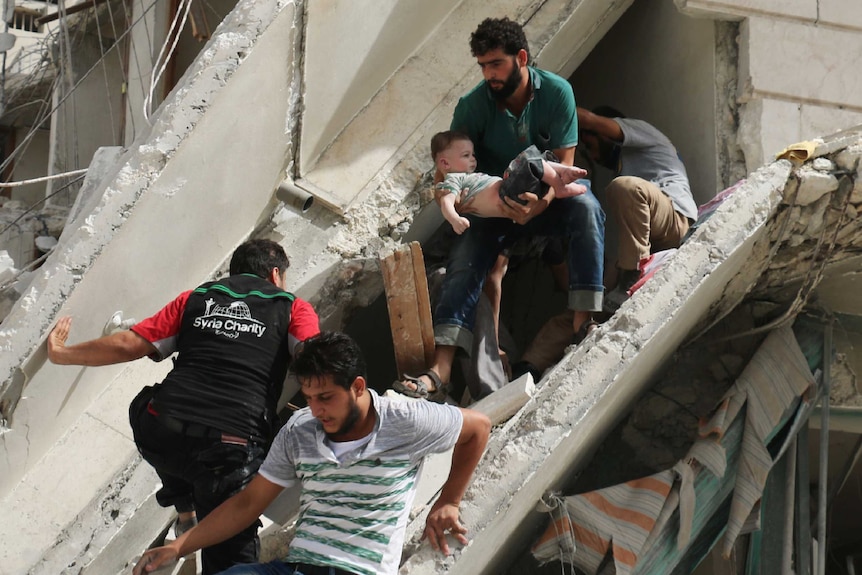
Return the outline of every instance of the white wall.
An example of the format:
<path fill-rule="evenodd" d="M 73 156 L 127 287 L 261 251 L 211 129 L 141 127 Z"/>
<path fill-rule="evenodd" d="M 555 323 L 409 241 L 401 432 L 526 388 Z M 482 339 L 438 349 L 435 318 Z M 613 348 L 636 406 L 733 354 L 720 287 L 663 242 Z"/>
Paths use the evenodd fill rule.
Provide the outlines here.
<path fill-rule="evenodd" d="M 19 181 L 41 177 L 48 174 L 48 160 L 50 137 L 48 130 L 38 130 L 32 137 L 24 154 L 15 159 L 11 181 Z M 46 184 L 32 184 L 11 189 L 11 198 L 31 205 L 45 197 Z M 31 129 L 19 127 L 16 131 L 16 142 L 22 142 Z"/>
<path fill-rule="evenodd" d="M 129 34 L 130 49 L 128 55 L 128 89 L 124 101 L 125 109 L 123 144 L 128 146 L 149 132 L 150 127 L 144 116 L 144 102 L 148 92 L 155 61 L 164 40 L 169 24 L 168 15 L 169 3 L 156 0 L 132 0 L 130 9 L 135 25 Z M 154 102 L 150 109 L 155 112 L 162 100 L 163 90 L 157 86 L 154 90 Z"/>
<path fill-rule="evenodd" d="M 123 310 L 127 317 L 143 318 L 154 312 L 181 291 L 209 278 L 233 249 L 272 211 L 271 197 L 280 177 L 291 140 L 283 129 L 293 111 L 294 71 L 285 65 L 275 73 L 267 72 L 271 53 L 284 53 L 291 61 L 298 34 L 293 5 L 248 0 L 242 13 L 234 12 L 229 34 L 208 44 L 179 89 L 164 103 L 148 139 L 126 153 L 97 189 L 102 204 L 64 238 L 64 243 L 39 270 L 27 295 L 20 300 L 5 321 L 0 346 L 13 351 L 0 355 L 3 404 L 15 403 L 15 383 L 23 370 L 28 379 L 15 412 L 0 438 L 0 495 L 5 521 L 0 524 L 0 571 L 22 574 L 74 524 L 76 515 L 128 462 L 135 452 L 125 421 L 128 403 L 138 388 L 159 378 L 150 362 L 94 369 L 57 366 L 45 362 L 43 336 L 58 314 L 75 317 L 72 339 L 79 341 L 98 336 L 113 310 Z M 244 146 L 223 145 L 238 134 L 250 134 Z M 141 548 L 153 532 L 139 531 L 133 534 Z M 305 238 L 314 236 L 301 222 L 292 228 Z M 296 261 L 298 274 L 312 267 Z M 245 108 L 256 110 L 255 114 L 235 113 Z"/>
<path fill-rule="evenodd" d="M 702 204 L 723 187 L 716 179 L 715 89 L 714 84 L 715 48 L 714 23 L 709 20 L 690 18 L 679 13 L 672 0 L 636 0 L 570 78 L 579 105 L 590 108 L 602 104 L 611 105 L 628 116 L 646 120 L 664 132 L 676 146 L 687 168 L 695 200 Z"/>
<path fill-rule="evenodd" d="M 708 0 L 675 0 L 683 11 L 715 18 L 740 19 L 738 98 L 740 105 L 739 141 L 749 171 L 770 160 L 787 145 L 821 136 L 862 123 L 862 77 L 858 72 L 858 63 L 862 55 L 862 2 L 854 0 L 724 0 L 720 4 Z"/>
<path fill-rule="evenodd" d="M 88 167 L 98 147 L 122 144 L 124 88 L 125 82 L 116 50 L 111 50 L 101 62 L 102 49 L 97 38 L 87 36 L 77 44 L 71 62 L 70 80 L 63 78 L 55 90 L 54 101 L 58 108 L 51 121 L 52 147 L 49 162 L 49 173 L 61 173 Z M 70 186 L 67 193 L 61 193 L 51 199 L 53 204 L 72 206 L 78 186 Z M 48 185 L 49 192 L 59 188 L 68 182 L 64 179 L 51 181 Z M 70 83 L 77 86 L 70 94 Z"/>
<path fill-rule="evenodd" d="M 300 173 L 312 168 L 325 148 L 377 92 L 386 81 L 425 40 L 451 10 L 459 3 L 455 0 L 341 0 L 317 0 L 308 3 L 305 55 L 305 106 L 302 129 L 303 135 L 300 147 Z M 456 40 L 466 47 L 466 37 Z"/>

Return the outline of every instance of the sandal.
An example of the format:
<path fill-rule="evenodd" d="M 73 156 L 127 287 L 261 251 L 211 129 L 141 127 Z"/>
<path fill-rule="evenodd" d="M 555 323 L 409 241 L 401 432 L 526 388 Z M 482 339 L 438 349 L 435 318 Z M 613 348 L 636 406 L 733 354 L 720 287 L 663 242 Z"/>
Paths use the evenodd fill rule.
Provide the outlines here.
<path fill-rule="evenodd" d="M 573 335 L 572 343 L 576 345 L 580 344 L 587 336 L 599 326 L 598 322 L 592 319 L 589 319 L 581 324 L 581 325 L 577 332 Z"/>
<path fill-rule="evenodd" d="M 448 393 L 449 383 L 443 383 L 438 375 L 430 369 L 423 372 L 418 376 L 412 376 L 404 374 L 400 380 L 396 380 L 392 385 L 392 389 L 398 393 L 409 397 L 424 399 L 438 403 L 444 403 Z M 427 385 L 420 377 L 426 376 L 434 382 L 435 388 L 433 391 L 429 391 Z M 409 382 L 415 385 L 415 389 L 407 386 L 405 382 Z"/>

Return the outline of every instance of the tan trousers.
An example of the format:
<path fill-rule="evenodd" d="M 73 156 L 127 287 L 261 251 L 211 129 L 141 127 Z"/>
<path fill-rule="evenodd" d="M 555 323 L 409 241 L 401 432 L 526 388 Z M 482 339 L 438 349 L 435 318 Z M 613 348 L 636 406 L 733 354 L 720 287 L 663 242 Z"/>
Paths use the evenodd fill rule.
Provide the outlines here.
<path fill-rule="evenodd" d="M 630 176 L 621 176 L 616 178 L 607 186 L 605 194 L 608 211 L 619 227 L 619 241 L 617 267 L 626 270 L 637 270 L 639 261 L 651 253 L 677 247 L 689 228 L 688 219 L 674 210 L 672 202 L 655 184 L 641 178 Z"/>

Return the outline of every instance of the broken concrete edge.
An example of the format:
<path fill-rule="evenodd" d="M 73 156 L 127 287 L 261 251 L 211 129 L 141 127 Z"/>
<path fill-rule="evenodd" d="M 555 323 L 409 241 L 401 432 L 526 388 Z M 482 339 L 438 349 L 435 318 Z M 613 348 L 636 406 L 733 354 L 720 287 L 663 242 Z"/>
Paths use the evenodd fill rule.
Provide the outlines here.
<path fill-rule="evenodd" d="M 353 311 L 369 305 L 384 292 L 379 260 L 381 254 L 391 253 L 400 246 L 402 240 L 409 230 L 416 215 L 425 204 L 422 200 L 423 178 L 429 169 L 425 145 L 416 141 L 413 148 L 407 149 L 394 164 L 376 175 L 361 200 L 353 203 L 341 214 L 330 220 L 333 233 L 326 241 L 326 248 L 318 259 L 323 259 L 329 268 L 322 281 L 314 284 L 310 299 L 316 310 L 325 329 L 340 329 L 347 324 Z"/>
<path fill-rule="evenodd" d="M 470 545 L 446 560 L 425 546 L 406 560 L 401 572 L 419 573 L 446 572 L 458 573 L 479 572 L 490 560 L 485 555 L 507 543 L 526 514 L 530 512 L 545 492 L 557 488 L 575 465 L 586 463 L 588 455 L 602 438 L 610 420 L 616 420 L 606 408 L 611 407 L 621 413 L 628 407 L 625 401 L 614 406 L 616 395 L 632 394 L 615 388 L 623 384 L 627 372 L 634 372 L 638 366 L 637 355 L 648 346 L 656 346 L 662 332 L 677 315 L 684 312 L 684 302 L 725 259 L 771 217 L 781 200 L 781 192 L 792 169 L 788 162 L 782 161 L 763 168 L 751 176 L 738 192 L 728 199 L 679 251 L 674 259 L 654 277 L 582 346 L 574 349 L 544 379 L 536 395 L 509 423 L 505 432 L 495 432 L 462 504 L 462 520 L 468 525 L 473 539 Z"/>
<path fill-rule="evenodd" d="M 121 573 L 135 556 L 145 550 L 135 548 L 141 530 L 149 528 L 154 522 L 160 524 L 163 531 L 171 524 L 174 516 L 173 510 L 160 507 L 156 502 L 154 486 L 158 484 L 158 479 L 153 469 L 132 450 L 127 464 L 112 480 L 103 491 L 60 532 L 56 542 L 28 572 L 32 575 L 46 575 L 60 573 L 74 565 L 83 573 Z"/>
<path fill-rule="evenodd" d="M 125 153 L 95 192 L 101 199 L 79 228 L 69 234 L 34 276 L 28 289 L 6 318 L 0 330 L 0 347 L 4 352 L 0 368 L 0 435 L 6 429 L 18 398 L 7 397 L 15 373 L 38 349 L 64 302 L 110 240 L 114 231 L 121 227 L 170 159 L 206 112 L 219 88 L 226 84 L 254 47 L 261 34 L 281 10 L 296 3 L 283 0 L 242 0 L 224 20 L 215 34 L 165 102 L 158 109 L 152 129 L 141 136 L 141 141 Z"/>

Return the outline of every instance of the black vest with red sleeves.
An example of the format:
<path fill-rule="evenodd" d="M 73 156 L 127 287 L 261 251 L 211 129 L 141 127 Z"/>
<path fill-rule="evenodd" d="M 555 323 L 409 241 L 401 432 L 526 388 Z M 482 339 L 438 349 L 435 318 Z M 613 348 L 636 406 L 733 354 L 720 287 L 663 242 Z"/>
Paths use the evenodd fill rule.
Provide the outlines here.
<path fill-rule="evenodd" d="M 268 281 L 250 274 L 242 274 L 203 284 L 191 292 L 186 304 L 177 341 L 177 356 L 173 368 L 155 394 L 152 404 L 157 413 L 186 421 L 202 424 L 223 432 L 247 438 L 270 439 L 275 429 L 276 405 L 289 364 L 288 331 L 294 297 Z"/>

